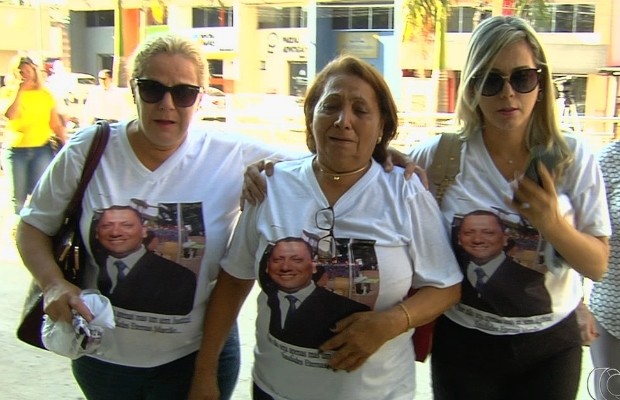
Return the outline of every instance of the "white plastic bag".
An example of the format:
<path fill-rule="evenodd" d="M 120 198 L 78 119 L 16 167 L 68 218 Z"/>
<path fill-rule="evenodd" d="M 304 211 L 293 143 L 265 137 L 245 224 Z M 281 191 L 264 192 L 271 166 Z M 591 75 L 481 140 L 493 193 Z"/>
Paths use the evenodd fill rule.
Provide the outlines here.
<path fill-rule="evenodd" d="M 47 349 L 57 354 L 74 359 L 78 358 L 86 354 L 93 354 L 97 353 L 101 345 L 103 336 L 106 330 L 115 328 L 113 312 L 110 300 L 95 290 L 83 290 L 80 296 L 95 318 L 89 323 L 80 315 L 73 310 L 73 317 L 72 324 L 54 321 L 46 315 L 44 317 L 44 323 L 42 326 L 42 337 L 43 343 Z"/>

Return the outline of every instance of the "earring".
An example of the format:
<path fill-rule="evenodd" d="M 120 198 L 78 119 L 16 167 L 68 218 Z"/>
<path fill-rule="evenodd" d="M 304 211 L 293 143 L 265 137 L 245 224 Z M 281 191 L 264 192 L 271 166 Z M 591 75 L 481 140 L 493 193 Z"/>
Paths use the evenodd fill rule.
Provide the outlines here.
<path fill-rule="evenodd" d="M 538 91 L 537 100 L 535 101 L 540 102 L 541 102 L 543 98 L 543 95 L 542 90 L 540 90 Z"/>
<path fill-rule="evenodd" d="M 381 142 L 382 138 L 382 136 L 379 136 L 377 140 L 377 144 L 379 144 Z"/>

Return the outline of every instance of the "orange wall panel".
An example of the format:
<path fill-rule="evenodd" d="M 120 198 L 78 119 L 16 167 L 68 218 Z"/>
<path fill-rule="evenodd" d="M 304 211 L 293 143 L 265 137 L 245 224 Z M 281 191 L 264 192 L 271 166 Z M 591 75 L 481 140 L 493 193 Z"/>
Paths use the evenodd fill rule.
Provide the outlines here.
<path fill-rule="evenodd" d="M 134 52 L 140 41 L 140 9 L 122 9 L 123 25 L 123 29 L 121 33 L 122 34 L 124 47 L 122 56 L 130 56 Z"/>

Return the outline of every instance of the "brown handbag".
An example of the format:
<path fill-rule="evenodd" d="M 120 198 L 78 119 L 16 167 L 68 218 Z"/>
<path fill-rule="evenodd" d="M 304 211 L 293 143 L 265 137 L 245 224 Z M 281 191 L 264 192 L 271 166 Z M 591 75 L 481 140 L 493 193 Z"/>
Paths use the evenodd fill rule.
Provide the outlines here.
<path fill-rule="evenodd" d="M 57 232 L 52 238 L 52 244 L 54 251 L 54 257 L 66 280 L 80 287 L 85 259 L 83 248 L 83 241 L 79 229 L 79 225 L 82 209 L 81 205 L 84 192 L 98 165 L 109 138 L 109 123 L 100 120 L 97 124 L 97 130 L 85 161 L 80 181 L 73 196 L 64 213 L 65 217 L 63 223 Z M 41 337 L 41 327 L 43 320 L 43 294 L 34 280 L 30 286 L 23 308 L 21 320 L 17 330 L 17 338 L 26 343 L 45 350 Z"/>
<path fill-rule="evenodd" d="M 439 206 L 441 206 L 444 194 L 447 189 L 454 181 L 460 169 L 460 153 L 462 141 L 457 133 L 442 133 L 438 147 L 433 158 L 432 164 L 429 168 L 429 180 L 432 186 L 433 192 Z M 412 338 L 415 351 L 416 361 L 424 362 L 432 350 L 433 335 L 436 319 L 426 324 L 416 327 Z M 407 297 L 411 296 L 417 291 L 411 288 Z"/>

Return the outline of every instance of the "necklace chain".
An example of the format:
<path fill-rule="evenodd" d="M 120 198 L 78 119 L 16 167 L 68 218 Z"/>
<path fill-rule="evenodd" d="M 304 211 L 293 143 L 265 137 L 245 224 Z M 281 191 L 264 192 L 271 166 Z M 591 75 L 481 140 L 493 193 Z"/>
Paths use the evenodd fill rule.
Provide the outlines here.
<path fill-rule="evenodd" d="M 316 156 L 315 159 L 318 168 L 321 173 L 331 178 L 332 180 L 337 181 L 341 179 L 343 177 L 354 175 L 359 173 L 363 171 L 367 168 L 370 163 L 358 169 L 352 171 L 340 173 L 336 173 L 325 170 L 321 165 Z"/>

